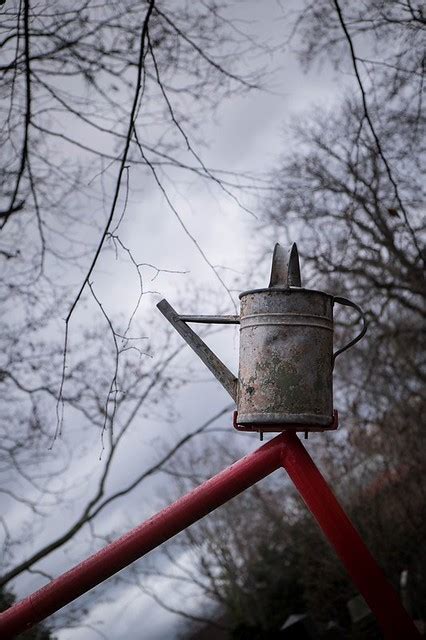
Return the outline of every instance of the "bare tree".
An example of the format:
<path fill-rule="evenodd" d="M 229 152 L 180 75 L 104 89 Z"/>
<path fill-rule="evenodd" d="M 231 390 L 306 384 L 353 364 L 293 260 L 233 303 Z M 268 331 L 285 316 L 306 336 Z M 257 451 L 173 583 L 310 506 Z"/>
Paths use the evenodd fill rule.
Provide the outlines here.
<path fill-rule="evenodd" d="M 1 295 L 15 310 L 17 305 L 34 316 L 44 308 L 45 317 L 50 317 L 47 301 L 58 307 L 60 296 L 65 322 L 65 343 L 60 396 L 63 390 L 69 332 L 69 324 L 82 294 L 90 294 L 89 282 L 100 255 L 105 248 L 132 262 L 142 285 L 143 265 L 118 234 L 129 198 L 135 193 L 134 181 L 156 184 L 165 198 L 165 203 L 209 263 L 209 259 L 189 232 L 167 193 L 168 181 L 182 170 L 211 181 L 235 199 L 236 178 L 205 167 L 192 141 L 200 115 L 212 110 L 225 95 L 256 87 L 259 73 L 234 68 L 248 42 L 242 31 L 227 20 L 216 3 L 193 3 L 137 2 L 99 4 L 84 0 L 70 8 L 66 3 L 52 11 L 48 3 L 33 5 L 29 2 L 12 2 L 3 7 L 1 84 L 0 95 L 3 116 L 1 181 L 4 200 L 0 220 L 2 233 L 0 257 L 5 264 Z M 220 273 L 213 270 L 224 286 Z"/>
<path fill-rule="evenodd" d="M 199 120 L 213 114 L 222 98 L 258 87 L 262 69 L 246 66 L 245 53 L 258 45 L 227 17 L 226 7 L 210 1 L 204 3 L 152 1 L 100 3 L 82 0 L 72 6 L 16 0 L 3 4 L 0 32 L 1 193 L 0 210 L 0 344 L 0 395 L 2 402 L 0 459 L 1 491 L 7 505 L 21 505 L 26 512 L 15 531 L 1 518 L 5 554 L 1 582 L 4 586 L 24 573 L 33 572 L 45 580 L 46 572 L 39 562 L 68 543 L 83 530 L 89 533 L 100 513 L 156 473 L 193 436 L 203 432 L 211 421 L 168 443 L 150 467 L 126 479 L 118 490 L 109 484 L 125 441 L 147 414 L 165 423 L 175 416 L 170 391 L 185 383 L 188 375 L 172 364 L 181 348 L 149 322 L 137 323 L 136 316 L 143 297 L 152 290 L 151 280 L 164 271 L 173 272 L 173 265 L 148 264 L 121 233 L 128 206 L 144 189 L 157 188 L 169 210 L 230 296 L 226 283 L 182 219 L 167 188 L 185 174 L 208 182 L 237 201 L 242 187 L 253 188 L 252 176 L 238 176 L 205 165 L 197 149 L 205 143 Z M 110 256 L 132 266 L 137 282 L 133 310 L 124 318 L 113 315 L 99 292 L 97 262 Z M 96 460 L 101 455 L 97 468 L 83 474 L 91 490 L 81 499 L 79 513 L 46 543 L 36 543 L 34 531 L 74 495 L 69 473 L 86 447 L 91 447 Z M 55 442 L 61 430 L 64 412 L 73 429 Z M 75 321 L 75 334 L 69 331 L 77 306 L 82 309 L 83 320 Z M 23 557 L 23 544 L 31 551 Z"/>
<path fill-rule="evenodd" d="M 331 56 L 337 67 L 353 73 L 354 85 L 347 91 L 340 109 L 308 116 L 294 128 L 294 140 L 300 151 L 283 158 L 275 176 L 277 195 L 266 205 L 266 219 L 275 233 L 282 228 L 284 234 L 299 230 L 305 250 L 305 260 L 317 276 L 311 281 L 336 292 L 344 291 L 357 298 L 368 309 L 372 323 L 367 340 L 358 348 L 365 374 L 345 377 L 345 392 L 357 389 L 370 394 L 362 409 L 368 413 L 377 405 L 379 414 L 388 403 L 380 398 L 380 391 L 385 388 L 388 400 L 399 398 L 405 393 L 418 392 L 418 381 L 422 379 L 419 351 L 422 339 L 420 329 L 424 314 L 424 255 L 422 243 L 424 197 L 421 176 L 422 151 L 418 143 L 418 137 L 424 122 L 421 106 L 424 65 L 423 51 L 420 43 L 425 24 L 421 5 L 417 3 L 393 2 L 371 2 L 366 8 L 356 3 L 347 3 L 343 8 L 337 1 L 306 5 L 296 24 L 296 31 L 300 30 L 300 56 L 307 66 L 315 64 L 320 56 Z M 352 371 L 357 366 L 352 358 Z"/>

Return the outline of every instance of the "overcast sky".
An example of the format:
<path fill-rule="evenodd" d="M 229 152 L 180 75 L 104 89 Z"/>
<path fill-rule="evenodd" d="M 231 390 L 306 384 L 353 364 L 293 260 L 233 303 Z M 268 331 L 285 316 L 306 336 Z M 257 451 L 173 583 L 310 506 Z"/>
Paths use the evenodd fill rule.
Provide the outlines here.
<path fill-rule="evenodd" d="M 316 69 L 308 75 L 304 74 L 290 46 L 270 58 L 271 76 L 268 80 L 268 91 L 253 92 L 243 97 L 229 98 L 223 102 L 213 122 L 208 119 L 202 123 L 203 135 L 210 145 L 199 150 L 206 165 L 230 171 L 260 173 L 271 171 L 283 149 L 283 135 L 294 117 L 314 105 L 331 105 L 339 94 L 330 68 Z M 157 293 L 144 297 L 139 313 L 157 313 L 154 305 L 165 296 L 178 311 L 208 313 L 217 311 L 217 299 L 223 300 L 223 311 L 233 312 L 219 283 L 166 205 L 163 196 L 148 182 L 131 198 L 121 230 L 122 236 L 132 247 L 140 261 L 183 273 L 160 273 L 152 284 Z M 244 280 L 244 273 L 250 271 L 253 260 L 260 252 L 258 235 L 253 231 L 257 221 L 222 192 L 208 184 L 186 179 L 170 187 L 170 195 L 188 227 L 214 265 L 220 265 L 237 271 L 245 288 L 260 283 Z M 111 599 L 93 607 L 88 619 L 110 640 L 118 638 L 156 640 L 175 637 L 180 622 L 174 615 L 164 611 L 136 587 L 119 585 L 113 592 Z M 191 430 L 230 401 L 216 380 L 200 367 L 206 382 L 184 391 L 176 400 L 181 415 L 173 430 L 174 437 Z M 162 476 L 145 486 L 143 496 L 132 494 L 116 504 L 100 519 L 99 530 L 106 532 L 123 521 L 130 527 L 145 519 L 161 506 L 162 483 L 169 482 Z M 117 278 L 117 266 L 107 257 L 100 264 L 94 278 L 98 293 L 111 310 L 129 313 L 137 295 L 136 274 L 130 270 Z M 284 41 L 287 30 L 279 3 L 271 1 L 267 3 L 251 2 L 236 3 L 234 13 L 239 17 L 254 20 L 249 29 L 256 36 L 277 44 Z M 144 420 L 142 433 L 133 433 L 127 440 L 121 463 L 114 471 L 111 481 L 115 485 L 153 460 L 159 422 Z M 38 544 L 45 543 L 79 512 L 79 499 L 84 499 L 86 487 L 77 483 L 73 492 L 74 503 L 67 504 L 63 514 L 38 532 Z M 65 570 L 85 556 L 85 537 L 81 536 L 73 546 L 72 553 L 59 553 L 43 561 L 44 570 Z M 237 369 L 237 332 L 230 328 L 211 342 L 230 367 Z M 211 308 L 187 309 L 184 292 L 190 297 L 204 287 L 216 293 Z M 96 468 L 99 450 L 93 433 L 93 442 L 87 441 L 87 457 L 73 462 L 72 471 L 78 477 L 82 468 Z M 59 640 L 93 640 L 101 636 L 85 626 L 81 629 L 63 630 L 58 634 Z M 17 589 L 24 594 L 40 584 L 40 577 L 26 577 L 17 581 Z M 163 597 L 169 601 L 177 597 L 169 583 L 162 581 L 157 584 Z M 10 526 L 20 526 L 22 515 L 11 511 L 8 515 Z M 252 449 L 257 445 L 257 440 L 246 436 L 243 446 Z M 261 202 L 248 202 L 256 215 L 261 215 Z M 78 425 L 72 422 L 73 438 L 82 438 Z M 231 284 L 234 272 L 221 271 Z M 84 605 L 91 596 L 80 598 L 80 605 Z M 230 427 L 230 416 L 220 422 Z M 196 355 L 186 353 L 184 358 L 195 359 Z M 158 313 L 158 324 L 166 322 Z"/>

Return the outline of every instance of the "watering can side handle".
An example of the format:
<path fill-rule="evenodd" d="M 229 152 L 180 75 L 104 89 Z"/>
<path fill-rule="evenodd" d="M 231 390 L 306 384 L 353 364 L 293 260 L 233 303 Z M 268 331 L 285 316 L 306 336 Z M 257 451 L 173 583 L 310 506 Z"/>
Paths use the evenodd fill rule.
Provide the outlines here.
<path fill-rule="evenodd" d="M 226 366 L 195 332 L 186 324 L 187 321 L 196 322 L 206 322 L 217 323 L 221 318 L 223 323 L 239 323 L 238 316 L 227 316 L 223 317 L 209 316 L 180 316 L 164 298 L 157 306 L 160 311 L 193 350 L 219 381 L 236 403 L 237 401 L 237 388 L 238 380 Z"/>
<path fill-rule="evenodd" d="M 340 304 L 354 308 L 358 311 L 362 320 L 363 325 L 361 330 L 359 334 L 353 339 L 341 348 L 336 351 L 333 355 L 333 363 L 338 355 L 339 355 L 357 343 L 365 334 L 368 328 L 368 324 L 365 313 L 363 311 L 357 304 L 348 299 L 341 297 L 337 296 L 333 298 L 333 303 L 336 302 Z"/>

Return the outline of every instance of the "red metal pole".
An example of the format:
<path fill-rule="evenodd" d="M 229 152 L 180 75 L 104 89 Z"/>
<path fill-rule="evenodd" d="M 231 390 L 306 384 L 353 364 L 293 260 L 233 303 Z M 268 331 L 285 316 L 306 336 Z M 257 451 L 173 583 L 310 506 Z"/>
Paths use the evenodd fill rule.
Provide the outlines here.
<path fill-rule="evenodd" d="M 301 442 L 295 434 L 287 434 L 286 447 L 282 449 L 282 466 L 287 472 L 330 543 L 334 548 L 347 570 L 354 583 L 366 601 L 381 627 L 386 640 L 408 640 L 421 638 L 420 634 L 403 606 L 397 593 L 388 581 L 351 522 L 345 513 L 328 485 Z"/>
<path fill-rule="evenodd" d="M 128 533 L 51 582 L 47 585 L 0 614 L 0 639 L 8 640 L 39 622 L 147 553 L 217 508 L 281 466 L 281 451 L 286 441 L 286 436 L 282 434 L 232 465 Z"/>
<path fill-rule="evenodd" d="M 409 640 L 421 637 L 400 601 L 397 594 L 388 582 L 295 433 L 283 433 L 206 482 L 127 534 L 0 615 L 0 631 L 2 640 L 8 640 L 45 618 L 175 535 L 249 487 L 281 466 L 285 468 L 328 539 L 340 557 L 353 580 L 379 621 L 387 640 Z"/>

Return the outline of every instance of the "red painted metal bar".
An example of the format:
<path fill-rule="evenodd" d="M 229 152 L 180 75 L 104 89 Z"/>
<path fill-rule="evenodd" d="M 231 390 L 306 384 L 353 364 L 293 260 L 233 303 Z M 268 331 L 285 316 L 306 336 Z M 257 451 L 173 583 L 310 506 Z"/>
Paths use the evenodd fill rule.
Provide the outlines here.
<path fill-rule="evenodd" d="M 280 435 L 210 479 L 122 537 L 4 612 L 0 616 L 0 639 L 9 640 L 61 608 L 172 537 L 246 489 L 281 466 L 281 449 L 285 446 L 286 436 Z"/>
<path fill-rule="evenodd" d="M 380 625 L 386 640 L 408 640 L 420 638 L 420 634 L 403 606 L 397 593 L 388 581 L 351 522 L 343 510 L 330 488 L 301 442 L 295 434 L 289 434 L 286 442 L 287 446 L 282 449 L 282 464 L 327 538 L 346 568 L 355 585 L 363 596 Z"/>
<path fill-rule="evenodd" d="M 8 640 L 50 615 L 147 553 L 274 471 L 282 466 L 288 473 L 328 539 L 342 560 L 354 582 L 361 592 L 381 625 L 387 640 L 409 640 L 421 637 L 403 607 L 395 591 L 388 582 L 295 433 L 283 433 L 212 478 L 130 532 L 0 615 L 0 638 Z"/>

